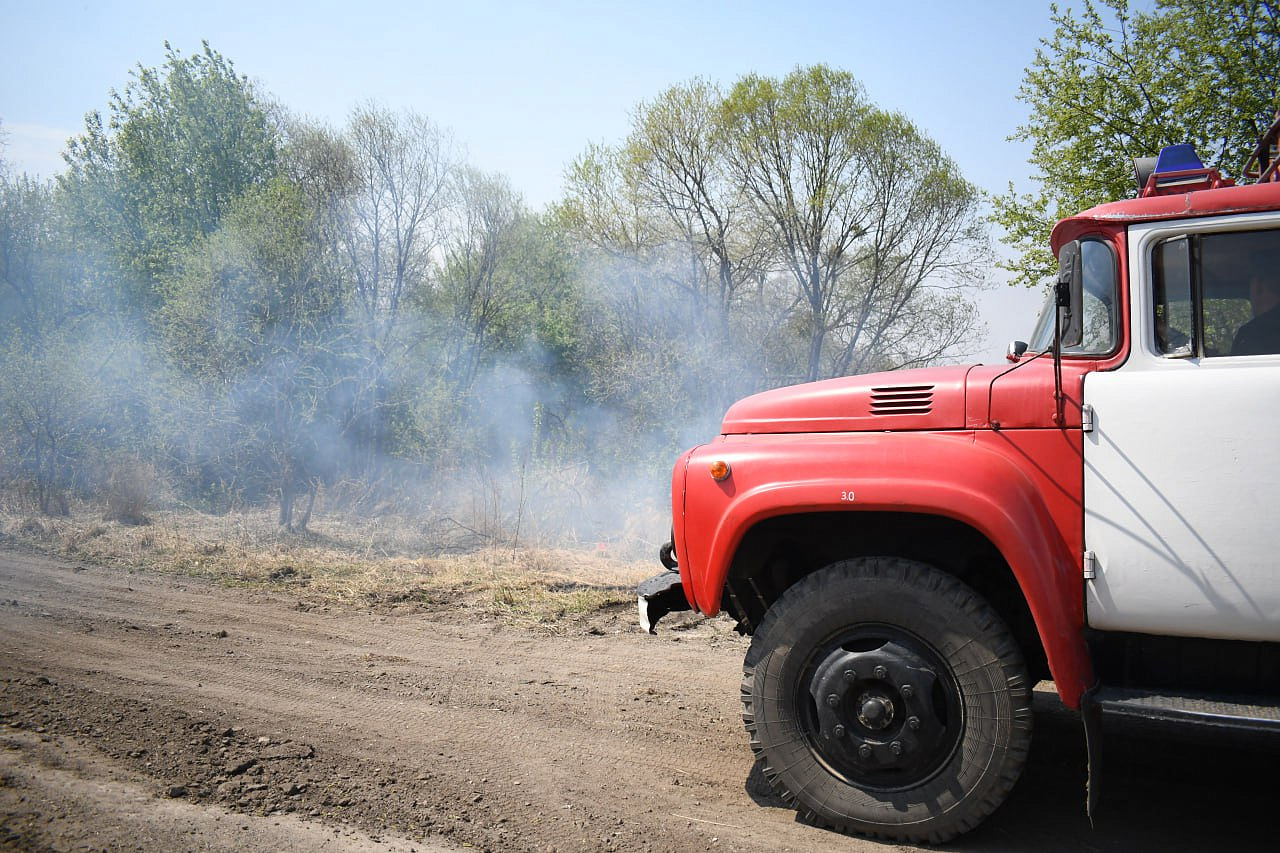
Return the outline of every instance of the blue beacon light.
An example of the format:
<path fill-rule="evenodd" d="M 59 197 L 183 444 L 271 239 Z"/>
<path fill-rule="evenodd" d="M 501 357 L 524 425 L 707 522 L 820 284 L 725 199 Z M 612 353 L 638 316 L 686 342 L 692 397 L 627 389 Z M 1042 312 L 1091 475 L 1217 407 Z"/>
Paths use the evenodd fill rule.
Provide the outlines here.
<path fill-rule="evenodd" d="M 1184 143 L 1164 147 L 1159 154 L 1155 169 L 1156 174 L 1197 170 L 1204 170 L 1205 167 L 1191 144 Z"/>

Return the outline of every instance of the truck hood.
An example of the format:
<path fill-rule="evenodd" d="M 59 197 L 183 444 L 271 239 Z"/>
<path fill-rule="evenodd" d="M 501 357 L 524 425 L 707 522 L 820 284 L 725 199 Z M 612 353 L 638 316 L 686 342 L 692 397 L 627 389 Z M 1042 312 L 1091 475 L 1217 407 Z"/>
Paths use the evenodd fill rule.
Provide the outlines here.
<path fill-rule="evenodd" d="M 971 365 L 910 370 L 845 377 L 771 390 L 742 399 L 731 406 L 722 423 L 721 434 L 784 433 L 949 429 L 963 428 L 965 421 L 965 381 Z"/>

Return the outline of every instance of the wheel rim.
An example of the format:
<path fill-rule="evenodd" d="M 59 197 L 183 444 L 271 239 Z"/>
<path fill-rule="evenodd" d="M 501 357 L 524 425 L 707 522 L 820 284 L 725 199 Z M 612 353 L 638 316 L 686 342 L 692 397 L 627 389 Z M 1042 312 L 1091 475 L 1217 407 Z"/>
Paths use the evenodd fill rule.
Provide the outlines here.
<path fill-rule="evenodd" d="M 954 752 L 963 728 L 963 707 L 957 685 L 941 655 L 918 637 L 894 626 L 869 624 L 856 626 L 815 651 L 808 660 L 799 683 L 801 720 L 810 749 L 829 771 L 847 783 L 866 790 L 894 791 L 917 787 L 937 774 Z"/>

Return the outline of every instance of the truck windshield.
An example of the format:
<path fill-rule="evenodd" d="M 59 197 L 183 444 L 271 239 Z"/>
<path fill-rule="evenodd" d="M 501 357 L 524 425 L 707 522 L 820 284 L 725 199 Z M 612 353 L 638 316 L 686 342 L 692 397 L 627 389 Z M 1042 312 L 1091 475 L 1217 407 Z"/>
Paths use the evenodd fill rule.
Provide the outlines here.
<path fill-rule="evenodd" d="M 1081 244 L 1081 262 L 1083 281 L 1083 336 L 1081 344 L 1063 349 L 1064 354 L 1087 355 L 1105 355 L 1114 351 L 1117 343 L 1118 315 L 1117 279 L 1115 257 L 1109 244 L 1098 239 L 1084 239 Z M 1044 352 L 1052 347 L 1054 336 L 1054 299 L 1051 291 L 1038 318 L 1028 349 L 1032 352 Z"/>

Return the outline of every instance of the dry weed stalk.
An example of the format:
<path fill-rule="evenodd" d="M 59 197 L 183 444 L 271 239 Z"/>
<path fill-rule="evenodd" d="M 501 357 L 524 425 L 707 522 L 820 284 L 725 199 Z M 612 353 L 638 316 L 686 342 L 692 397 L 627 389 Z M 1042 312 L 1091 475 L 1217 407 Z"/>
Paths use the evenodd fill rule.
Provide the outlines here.
<path fill-rule="evenodd" d="M 270 511 L 213 516 L 186 510 L 154 512 L 148 527 L 101 521 L 83 514 L 69 518 L 35 518 L 0 512 L 0 528 L 13 538 L 38 549 L 89 562 L 214 579 L 221 583 L 287 590 L 308 602 L 377 608 L 394 606 L 474 612 L 528 624 L 550 625 L 615 605 L 631 604 L 634 585 L 653 572 L 651 564 L 602 559 L 592 550 L 518 548 L 498 544 L 464 553 L 445 553 L 429 548 L 422 527 L 390 518 L 353 522 L 317 519 L 305 534 L 281 533 Z"/>

